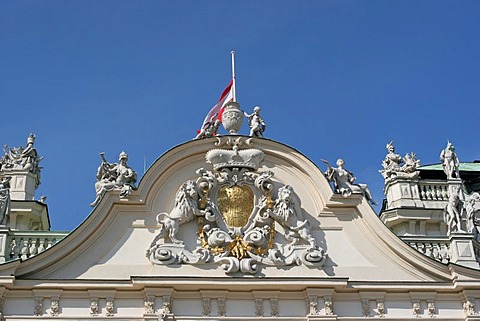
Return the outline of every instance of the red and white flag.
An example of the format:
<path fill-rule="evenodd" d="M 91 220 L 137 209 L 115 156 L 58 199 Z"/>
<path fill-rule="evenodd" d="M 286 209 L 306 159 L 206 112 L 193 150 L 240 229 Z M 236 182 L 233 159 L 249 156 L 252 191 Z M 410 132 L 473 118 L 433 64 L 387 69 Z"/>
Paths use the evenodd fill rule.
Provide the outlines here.
<path fill-rule="evenodd" d="M 224 109 L 224 106 L 229 102 L 233 100 L 233 89 L 232 91 L 233 80 L 231 80 L 227 87 L 225 89 L 222 93 L 218 101 L 209 112 L 205 118 L 202 125 L 201 129 L 204 129 L 209 126 L 211 122 L 214 122 L 218 118 L 221 122 L 221 117 L 223 113 Z"/>

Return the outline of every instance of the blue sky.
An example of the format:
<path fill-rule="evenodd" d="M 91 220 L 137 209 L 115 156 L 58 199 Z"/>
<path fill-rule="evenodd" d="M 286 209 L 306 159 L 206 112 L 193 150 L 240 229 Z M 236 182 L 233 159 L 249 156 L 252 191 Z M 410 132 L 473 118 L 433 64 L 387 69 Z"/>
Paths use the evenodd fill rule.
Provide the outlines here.
<path fill-rule="evenodd" d="M 42 182 L 35 196 L 46 195 L 53 230 L 70 230 L 82 222 L 92 210 L 88 205 L 93 199 L 96 169 L 100 161 L 98 153 L 104 151 L 108 160 L 115 161 L 123 149 L 129 154 L 129 164 L 143 176 L 144 159 L 148 165 L 170 148 L 192 138 L 204 117 L 230 79 L 230 50 L 236 50 L 237 100 L 248 113 L 258 104 L 267 123 L 266 137 L 283 142 L 299 150 L 324 170 L 321 157 L 333 162 L 341 156 L 360 182 L 369 184 L 376 200 L 381 204 L 383 180 L 378 171 L 386 153 L 385 144 L 394 139 L 397 153 L 415 152 L 423 164 L 436 163 L 448 139 L 453 142 L 462 161 L 480 159 L 479 123 L 480 119 L 480 1 L 211 1 L 0 1 L 0 107 L 1 113 L 0 144 L 23 146 L 30 131 L 37 135 L 36 148 L 44 156 Z M 249 133 L 245 126 L 240 133 Z"/>

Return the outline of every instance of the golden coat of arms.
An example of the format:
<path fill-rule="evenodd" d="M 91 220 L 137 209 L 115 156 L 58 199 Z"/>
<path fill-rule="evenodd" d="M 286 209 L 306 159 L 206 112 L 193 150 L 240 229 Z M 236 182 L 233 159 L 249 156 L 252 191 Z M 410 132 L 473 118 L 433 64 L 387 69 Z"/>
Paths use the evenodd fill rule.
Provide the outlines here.
<path fill-rule="evenodd" d="M 250 187 L 234 185 L 235 186 L 224 186 L 219 189 L 217 195 L 217 205 L 220 212 L 225 220 L 226 224 L 230 227 L 242 227 L 246 225 L 254 207 L 254 194 Z"/>

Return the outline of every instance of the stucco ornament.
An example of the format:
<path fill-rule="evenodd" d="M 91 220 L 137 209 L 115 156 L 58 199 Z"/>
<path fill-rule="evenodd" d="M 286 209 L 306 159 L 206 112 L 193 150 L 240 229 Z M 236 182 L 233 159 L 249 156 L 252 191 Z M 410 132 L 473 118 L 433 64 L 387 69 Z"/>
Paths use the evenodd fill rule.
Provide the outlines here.
<path fill-rule="evenodd" d="M 356 193 L 364 195 L 367 200 L 374 205 L 378 204 L 374 201 L 368 186 L 365 184 L 359 184 L 355 183 L 356 179 L 352 172 L 346 170 L 344 166 L 345 164 L 344 160 L 340 158 L 336 161 L 337 168 L 332 167 L 327 160 L 320 160 L 327 165 L 327 170 L 324 174 L 327 179 L 331 182 L 333 182 L 333 188 L 335 193 L 338 193 L 345 197 L 349 197 L 352 193 Z"/>
<path fill-rule="evenodd" d="M 27 144 L 25 147 L 21 146 L 12 148 L 7 145 L 4 145 L 4 154 L 0 160 L 0 170 L 5 172 L 13 170 L 27 171 L 32 173 L 36 175 L 35 189 L 40 185 L 40 172 L 42 168 L 39 165 L 40 161 L 44 158 L 39 156 L 34 146 L 34 144 L 36 137 L 34 134 L 30 134 L 27 139 Z"/>
<path fill-rule="evenodd" d="M 111 317 L 114 315 L 114 303 L 113 299 L 109 298 L 107 298 L 106 301 L 105 309 L 106 313 L 106 316 Z"/>
<path fill-rule="evenodd" d="M 59 301 L 57 300 L 52 300 L 51 303 L 49 310 L 51 316 L 58 316 L 60 312 L 59 303 Z"/>
<path fill-rule="evenodd" d="M 388 153 L 382 163 L 384 169 L 379 171 L 385 179 L 385 183 L 396 177 L 413 178 L 417 178 L 420 172 L 416 170 L 420 165 L 420 160 L 417 160 L 415 153 L 407 153 L 403 158 L 398 154 L 395 153 L 395 148 L 392 141 L 386 145 Z"/>
<path fill-rule="evenodd" d="M 97 171 L 97 182 L 95 183 L 96 197 L 94 201 L 89 205 L 93 207 L 99 203 L 106 191 L 115 190 L 120 190 L 120 198 L 127 198 L 135 187 L 135 185 L 137 178 L 137 173 L 127 165 L 128 156 L 123 150 L 119 156 L 119 163 L 108 163 L 105 158 L 104 153 L 100 153 L 102 160 L 102 162 Z"/>
<path fill-rule="evenodd" d="M 93 316 L 97 316 L 99 313 L 100 312 L 98 300 L 97 298 L 93 298 L 95 299 L 91 299 L 90 306 L 90 315 Z"/>
<path fill-rule="evenodd" d="M 432 300 L 428 300 L 427 303 L 427 312 L 428 314 L 432 319 L 435 315 L 436 311 L 435 302 Z"/>
<path fill-rule="evenodd" d="M 240 139 L 223 141 L 219 138 L 216 146 L 227 145 L 230 149 L 212 149 L 206 153 L 206 162 L 214 167 L 212 171 L 201 168 L 196 171 L 196 178 L 188 180 L 181 185 L 176 195 L 174 208 L 168 213 L 161 213 L 157 215 L 159 230 L 147 251 L 147 256 L 152 263 L 165 265 L 182 264 L 213 264 L 220 265 L 226 273 L 236 273 L 255 274 L 264 266 L 288 266 L 293 265 L 322 266 L 326 257 L 324 250 L 320 248 L 310 231 L 310 224 L 304 217 L 300 202 L 292 187 L 275 181 L 273 171 L 258 171 L 265 155 L 262 150 L 251 148 L 251 141 Z M 185 240 L 179 239 L 178 233 L 183 224 L 196 219 L 198 226 L 196 244 L 184 244 Z M 283 234 L 279 242 L 277 237 L 279 233 Z M 277 231 L 276 226 L 281 228 Z"/>
<path fill-rule="evenodd" d="M 475 308 L 475 304 L 474 299 L 470 298 L 468 298 L 464 301 L 463 305 L 465 316 L 471 316 L 476 314 Z"/>
<path fill-rule="evenodd" d="M 441 152 L 440 156 L 440 160 L 442 163 L 443 170 L 445 173 L 448 179 L 460 179 L 460 169 L 459 171 L 460 162 L 458 157 L 455 151 L 455 147 L 452 143 L 448 142 L 446 148 Z"/>

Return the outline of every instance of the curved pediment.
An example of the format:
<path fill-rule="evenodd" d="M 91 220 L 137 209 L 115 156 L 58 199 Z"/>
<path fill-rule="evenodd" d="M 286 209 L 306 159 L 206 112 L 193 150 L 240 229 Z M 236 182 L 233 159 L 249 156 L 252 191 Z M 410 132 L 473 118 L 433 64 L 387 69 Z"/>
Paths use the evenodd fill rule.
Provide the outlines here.
<path fill-rule="evenodd" d="M 128 199 L 119 200 L 117 191 L 108 192 L 86 220 L 66 238 L 49 250 L 28 260 L 4 265 L 2 274 L 10 273 L 13 265 L 17 279 L 102 279 L 129 280 L 134 277 L 276 277 L 345 278 L 352 282 L 377 281 L 405 282 L 428 281 L 434 282 L 450 280 L 451 276 L 446 266 L 427 258 L 405 244 L 383 225 L 362 195 L 354 194 L 346 198 L 332 192 L 330 185 L 316 165 L 298 151 L 272 140 L 239 136 L 225 136 L 187 142 L 168 151 L 152 165 Z"/>

